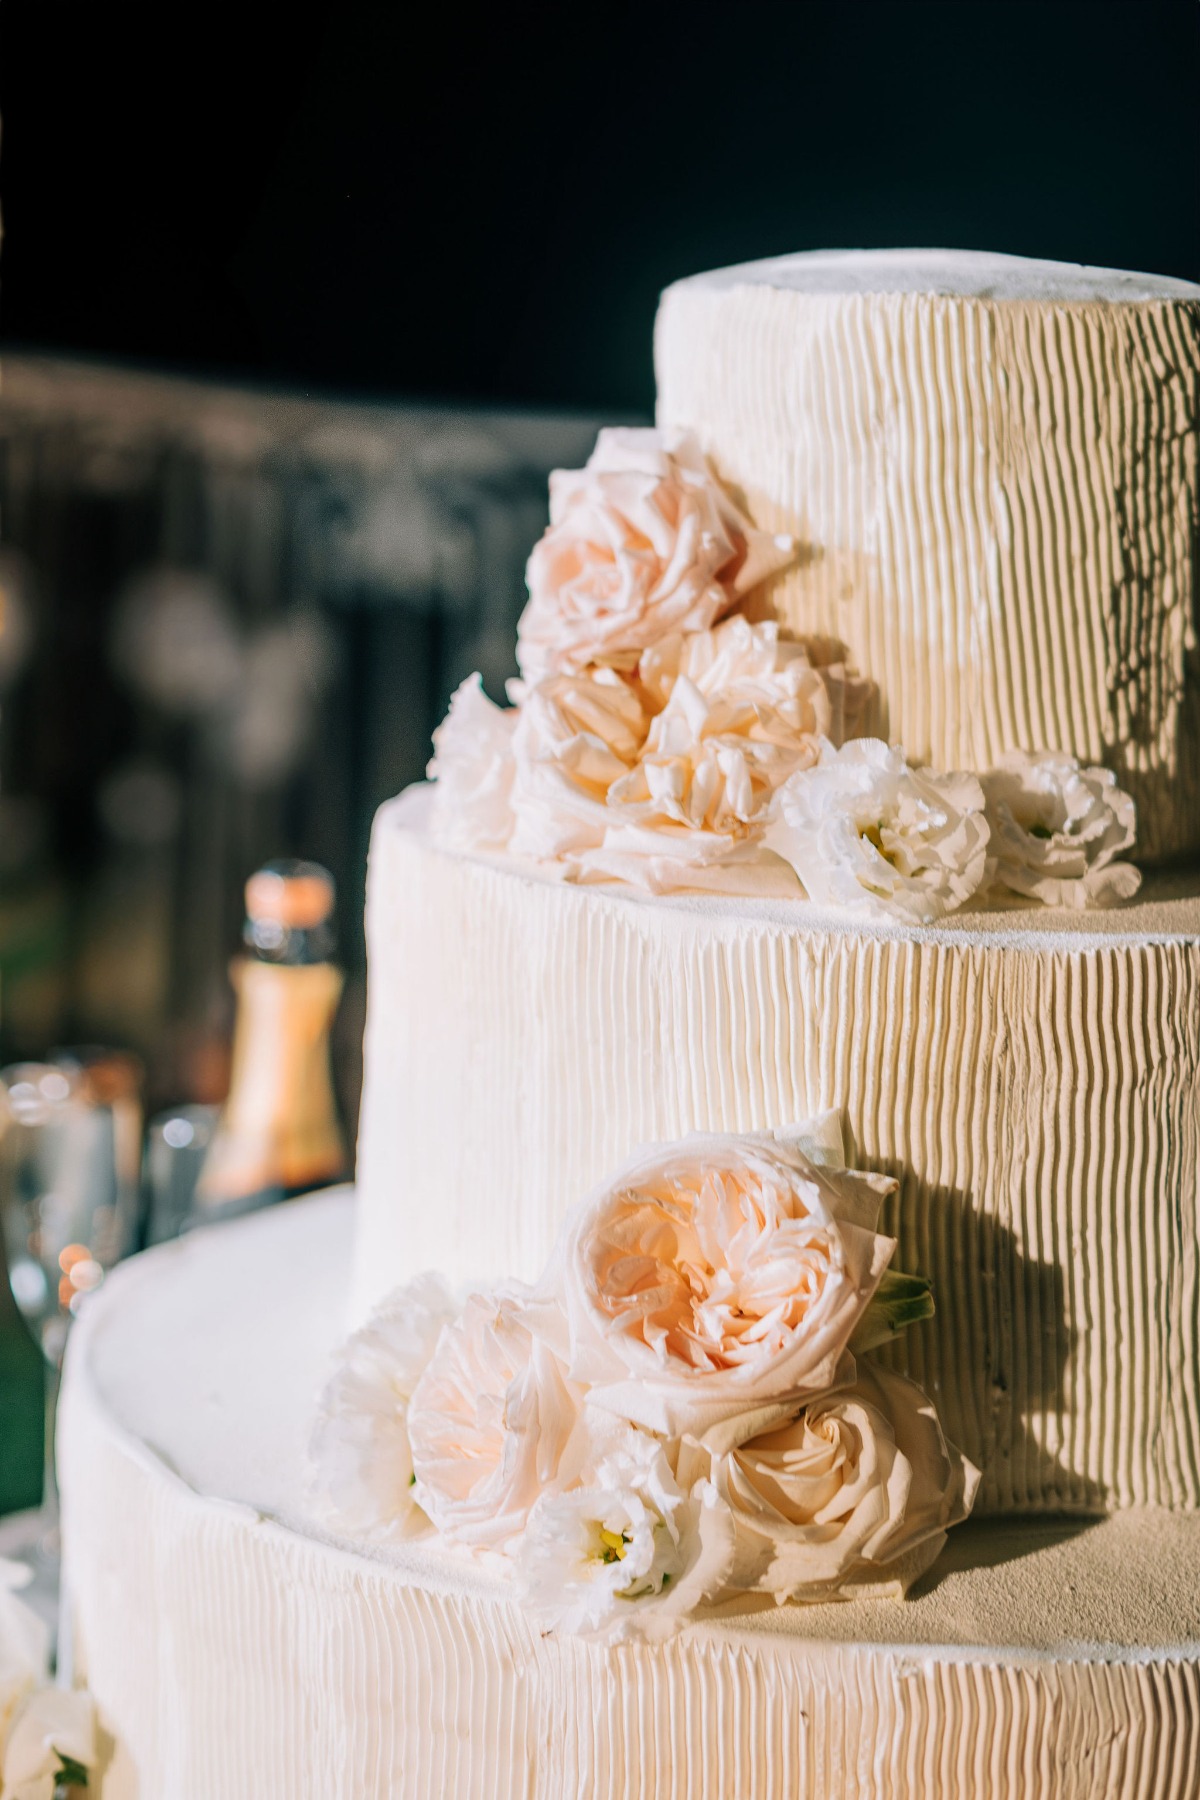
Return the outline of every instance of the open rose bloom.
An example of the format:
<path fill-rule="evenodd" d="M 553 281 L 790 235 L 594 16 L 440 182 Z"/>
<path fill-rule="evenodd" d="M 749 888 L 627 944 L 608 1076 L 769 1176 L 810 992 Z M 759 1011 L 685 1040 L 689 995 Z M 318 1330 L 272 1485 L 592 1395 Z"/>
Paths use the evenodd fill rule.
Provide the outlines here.
<path fill-rule="evenodd" d="M 503 1549 L 521 1534 L 535 1500 L 559 1483 L 561 1466 L 576 1423 L 580 1398 L 556 1354 L 529 1331 L 525 1289 L 514 1284 L 470 1296 L 458 1318 L 443 1331 L 413 1394 L 407 1415 L 417 1502 L 447 1539 L 478 1548 Z"/>
<path fill-rule="evenodd" d="M 903 1592 L 908 1583 L 928 1568 L 944 1545 L 946 1529 L 968 1516 L 978 1483 L 978 1472 L 947 1445 L 931 1403 L 913 1382 L 861 1359 L 853 1382 L 806 1403 L 791 1416 L 714 1457 L 711 1480 L 730 1508 L 737 1536 L 733 1584 L 740 1589 L 771 1592 L 779 1599 L 822 1599 L 865 1590 Z"/>
<path fill-rule="evenodd" d="M 793 558 L 793 541 L 757 531 L 712 473 L 696 440 L 688 434 L 611 428 L 600 432 L 594 452 L 583 471 L 555 471 L 550 477 L 550 526 L 530 557 L 527 573 L 530 598 L 518 626 L 518 663 L 527 682 L 597 664 L 633 669 L 643 651 L 671 634 L 708 629 L 744 595 Z"/>
<path fill-rule="evenodd" d="M 641 1153 L 570 1213 L 540 1283 L 492 1285 L 456 1303 L 429 1277 L 403 1288 L 348 1346 L 322 1401 L 312 1449 L 326 1490 L 336 1489 L 340 1529 L 381 1538 L 388 1506 L 405 1532 L 418 1520 L 449 1543 L 513 1569 L 516 1596 L 542 1628 L 606 1637 L 661 1637 L 738 1594 L 771 1593 L 779 1602 L 902 1593 L 936 1556 L 947 1528 L 968 1514 L 979 1477 L 944 1438 L 931 1404 L 914 1384 L 872 1365 L 866 1351 L 931 1311 L 927 1284 L 887 1269 L 894 1242 L 875 1228 L 893 1180 L 845 1168 L 836 1113 L 776 1133 L 693 1137 Z"/>
<path fill-rule="evenodd" d="M 670 637 L 643 656 L 634 677 L 601 668 L 581 677 L 553 676 L 523 692 L 520 722 L 514 735 L 516 828 L 511 844 L 516 853 L 557 858 L 577 880 L 617 879 L 657 892 L 688 888 L 796 893 L 792 872 L 761 848 L 772 795 L 791 773 L 814 762 L 845 685 L 841 668 L 816 668 L 801 641 L 784 638 L 773 621 L 754 625 L 736 615 L 709 630 Z"/>
<path fill-rule="evenodd" d="M 594 1404 L 664 1436 L 720 1437 L 729 1421 L 762 1414 L 836 1385 L 850 1339 L 887 1267 L 895 1242 L 874 1230 L 880 1203 L 896 1186 L 891 1179 L 819 1165 L 804 1153 L 801 1136 L 696 1136 L 631 1162 L 576 1212 L 563 1235 L 549 1277 L 562 1291 L 560 1351 Z"/>

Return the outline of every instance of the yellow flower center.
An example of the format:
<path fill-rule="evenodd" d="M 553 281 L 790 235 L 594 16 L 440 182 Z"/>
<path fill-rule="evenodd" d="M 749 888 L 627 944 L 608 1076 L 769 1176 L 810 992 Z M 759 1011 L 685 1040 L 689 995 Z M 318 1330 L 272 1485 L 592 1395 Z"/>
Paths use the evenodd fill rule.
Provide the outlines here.
<path fill-rule="evenodd" d="M 627 1547 L 631 1540 L 627 1534 L 616 1532 L 602 1526 L 598 1532 L 602 1546 L 601 1556 L 604 1563 L 608 1564 L 625 1559 Z"/>
<path fill-rule="evenodd" d="M 893 856 L 885 847 L 882 840 L 882 822 L 862 828 L 860 834 L 863 839 L 871 844 L 884 860 L 895 866 L 895 860 Z"/>

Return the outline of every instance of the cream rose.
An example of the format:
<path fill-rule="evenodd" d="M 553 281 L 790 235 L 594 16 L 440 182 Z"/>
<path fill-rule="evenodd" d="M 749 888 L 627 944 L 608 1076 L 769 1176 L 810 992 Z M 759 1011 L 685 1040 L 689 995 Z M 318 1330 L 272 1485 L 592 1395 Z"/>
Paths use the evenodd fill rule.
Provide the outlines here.
<path fill-rule="evenodd" d="M 896 1186 L 886 1178 L 853 1173 L 809 1161 L 795 1137 L 784 1136 L 694 1137 L 641 1154 L 580 1206 L 565 1224 L 541 1292 L 554 1296 L 536 1324 L 569 1362 L 572 1378 L 589 1387 L 589 1402 L 668 1438 L 719 1431 L 732 1418 L 828 1388 L 838 1378 L 847 1344 L 886 1268 L 894 1243 L 874 1230 L 881 1198 Z"/>
<path fill-rule="evenodd" d="M 839 749 L 825 744 L 818 764 L 791 777 L 779 790 L 766 836 L 767 845 L 792 866 L 812 900 L 880 917 L 895 917 L 914 924 L 928 924 L 966 903 L 980 888 L 986 877 L 989 833 L 981 784 L 970 774 L 938 774 L 908 765 L 902 749 L 874 739 L 859 739 Z"/>
<path fill-rule="evenodd" d="M 867 1584 L 901 1593 L 934 1561 L 944 1542 L 946 1530 L 969 1514 L 979 1479 L 978 1471 L 945 1441 L 931 1402 L 912 1382 L 860 1359 L 853 1384 L 808 1402 L 795 1416 L 713 1457 L 710 1479 L 734 1518 L 737 1547 L 731 1582 L 737 1589 L 768 1591 L 781 1600 L 826 1600 Z"/>
<path fill-rule="evenodd" d="M 611 429 L 600 432 L 594 452 L 582 471 L 555 471 L 550 477 L 550 525 L 528 560 L 529 600 L 518 626 L 518 662 L 525 679 L 536 682 L 548 674 L 581 669 L 598 662 L 630 670 L 644 650 L 671 633 L 708 629 L 747 592 L 794 556 L 793 541 L 757 531 L 713 475 L 696 440 L 687 434 Z"/>
<path fill-rule="evenodd" d="M 512 739 L 517 717 L 515 710 L 499 708 L 484 694 L 480 676 L 476 673 L 463 682 L 453 695 L 447 716 L 433 734 L 435 754 L 428 766 L 428 777 L 435 782 L 432 828 L 436 841 L 448 848 L 465 851 L 501 852 L 507 847 L 514 825 L 510 798 L 515 768 Z"/>
<path fill-rule="evenodd" d="M 443 1328 L 457 1316 L 459 1303 L 447 1284 L 437 1274 L 426 1274 L 394 1292 L 339 1349 L 334 1370 L 320 1397 L 309 1447 L 315 1501 L 334 1526 L 354 1534 L 383 1539 L 403 1537 L 427 1524 L 414 1502 L 412 1457 L 408 1432 L 408 1410 L 411 1397 Z"/>
<path fill-rule="evenodd" d="M 562 1459 L 576 1424 L 580 1397 L 552 1348 L 529 1332 L 526 1290 L 514 1283 L 488 1293 L 471 1295 L 458 1318 L 445 1329 L 409 1403 L 408 1422 L 417 1502 L 447 1539 L 476 1548 L 507 1549 L 522 1532 L 534 1502 L 558 1481 Z"/>
<path fill-rule="evenodd" d="M 1004 755 L 999 766 L 981 778 L 991 830 L 991 884 L 1051 905 L 1078 908 L 1116 904 L 1132 897 L 1140 887 L 1140 872 L 1130 864 L 1115 859 L 1134 846 L 1137 813 L 1133 799 L 1117 786 L 1114 774 L 1101 768 L 1086 768 L 1066 753 L 1033 754 L 1017 750 Z"/>

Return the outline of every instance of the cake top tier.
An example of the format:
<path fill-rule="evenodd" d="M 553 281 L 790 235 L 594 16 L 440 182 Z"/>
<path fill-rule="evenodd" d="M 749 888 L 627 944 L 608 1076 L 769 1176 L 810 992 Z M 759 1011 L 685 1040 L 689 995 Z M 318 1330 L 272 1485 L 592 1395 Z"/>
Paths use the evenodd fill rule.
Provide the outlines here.
<path fill-rule="evenodd" d="M 1200 511 L 1200 287 L 1172 278 L 974 252 L 903 250 L 807 252 L 694 276 L 666 289 L 656 323 L 657 421 L 664 432 L 690 432 L 758 529 L 797 540 L 803 553 L 771 584 L 774 615 L 795 634 L 836 639 L 881 699 L 874 731 L 934 768 L 985 771 L 1017 748 L 1062 751 L 1110 768 L 1136 803 L 1138 856 L 1148 861 L 1200 854 L 1200 696 L 1192 625 L 1200 576 L 1194 523 Z"/>
<path fill-rule="evenodd" d="M 818 295 L 919 294 L 993 301 L 1028 301 L 1072 304 L 1102 302 L 1135 303 L 1170 300 L 1200 300 L 1200 287 L 1179 278 L 983 252 L 936 249 L 810 251 L 754 261 L 687 277 L 667 289 L 728 289 L 752 285 Z"/>

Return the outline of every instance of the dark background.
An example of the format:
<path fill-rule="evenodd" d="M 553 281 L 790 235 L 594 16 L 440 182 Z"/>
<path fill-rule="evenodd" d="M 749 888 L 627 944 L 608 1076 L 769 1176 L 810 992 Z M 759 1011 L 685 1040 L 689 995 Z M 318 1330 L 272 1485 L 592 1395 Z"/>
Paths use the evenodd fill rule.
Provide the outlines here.
<path fill-rule="evenodd" d="M 220 6 L 65 5 L 49 0 L 6 0 L 0 11 L 5 341 L 349 391 L 648 412 L 653 399 L 649 333 L 658 290 L 670 279 L 700 268 L 807 247 L 934 245 L 986 248 L 1199 277 L 1200 9 L 1193 3 L 994 3 L 796 0 L 492 7 L 479 17 L 461 5 Z"/>

